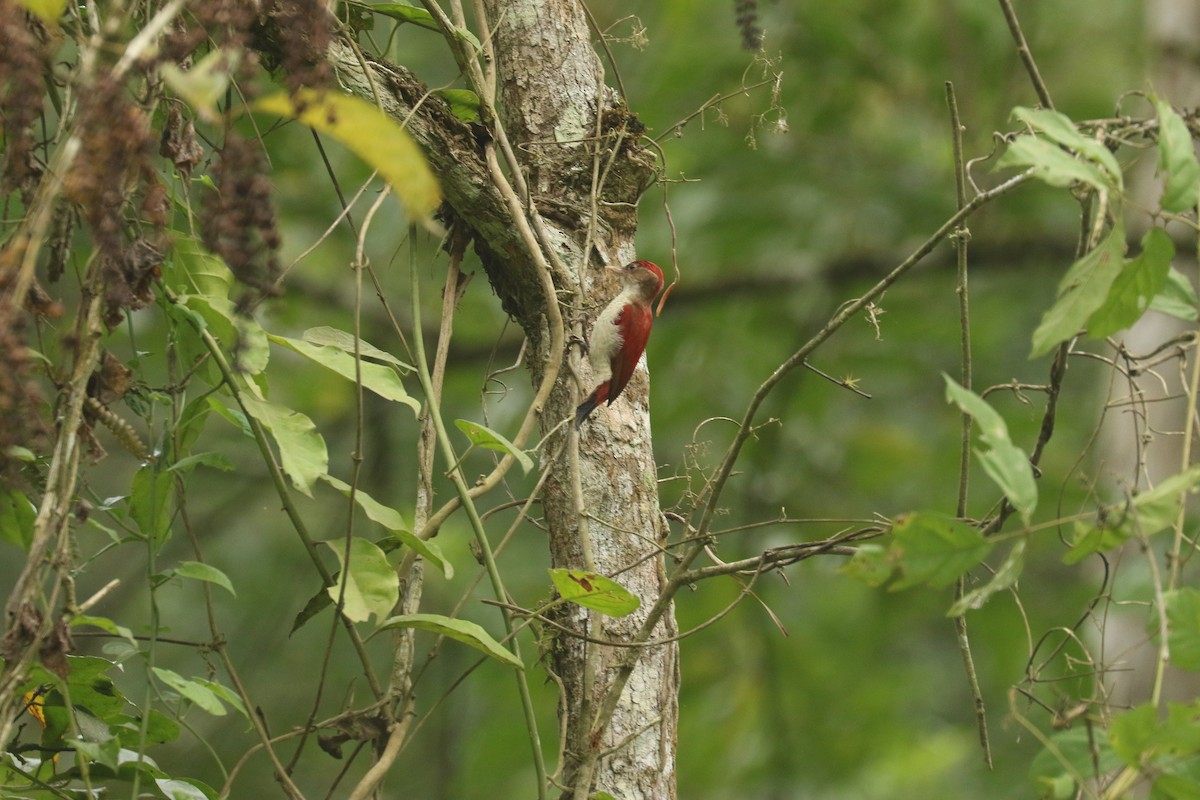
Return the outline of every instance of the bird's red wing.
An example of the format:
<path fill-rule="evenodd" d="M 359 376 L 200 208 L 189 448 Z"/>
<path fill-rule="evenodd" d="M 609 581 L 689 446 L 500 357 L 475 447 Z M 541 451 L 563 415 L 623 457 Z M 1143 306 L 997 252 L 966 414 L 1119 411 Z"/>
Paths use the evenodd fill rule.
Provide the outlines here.
<path fill-rule="evenodd" d="M 616 321 L 616 325 L 620 332 L 622 345 L 614 355 L 610 363 L 612 373 L 607 400 L 609 406 L 620 395 L 630 379 L 647 343 L 653 320 L 652 310 L 647 305 L 631 304 L 623 308 Z"/>

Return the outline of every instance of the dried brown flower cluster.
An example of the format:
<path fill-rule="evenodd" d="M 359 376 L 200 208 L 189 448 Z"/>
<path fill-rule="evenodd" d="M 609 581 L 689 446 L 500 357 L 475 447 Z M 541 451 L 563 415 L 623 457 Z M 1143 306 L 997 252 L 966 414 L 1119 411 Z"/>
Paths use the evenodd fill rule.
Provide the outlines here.
<path fill-rule="evenodd" d="M 268 26 L 275 38 L 285 84 L 293 94 L 302 87 L 321 88 L 330 84 L 331 70 L 325 55 L 331 40 L 333 20 L 328 10 L 325 0 L 273 0 L 267 7 L 266 16 L 274 23 Z"/>
<path fill-rule="evenodd" d="M 242 0 L 206 0 L 205 2 L 193 3 L 188 15 L 180 19 L 180 24 L 165 37 L 160 47 L 160 60 L 183 64 L 201 44 L 210 41 L 219 46 L 243 47 L 249 40 L 251 30 L 257 19 L 257 4 Z"/>
<path fill-rule="evenodd" d="M 735 0 L 735 18 L 742 35 L 743 49 L 754 51 L 761 50 L 763 41 L 763 31 L 759 25 L 758 0 Z"/>
<path fill-rule="evenodd" d="M 11 305 L 7 292 L 0 292 L 0 482 L 11 484 L 20 482 L 21 469 L 25 462 L 16 448 L 23 448 L 32 452 L 38 452 L 45 443 L 46 431 L 40 411 L 43 397 L 34 379 L 33 362 L 22 334 L 24 315 Z"/>
<path fill-rule="evenodd" d="M 27 205 L 40 172 L 33 159 L 33 125 L 42 110 L 42 84 L 45 67 L 45 48 L 41 40 L 33 31 L 34 21 L 12 0 L 0 0 L 0 127 L 3 131 L 4 139 L 0 162 L 0 196 L 15 189 L 21 192 L 23 202 Z"/>
<path fill-rule="evenodd" d="M 280 243 L 280 237 L 270 196 L 271 185 L 267 173 L 266 159 L 257 140 L 248 140 L 230 129 L 211 173 L 217 191 L 207 194 L 202 210 L 202 237 L 206 247 L 225 261 L 238 280 L 262 294 L 276 294 L 275 280 L 280 273 L 277 253 Z M 242 303 L 250 302 L 251 298 L 243 298 Z"/>
<path fill-rule="evenodd" d="M 165 196 L 150 162 L 154 140 L 146 113 L 136 106 L 122 85 L 105 76 L 82 97 L 77 124 L 82 148 L 63 187 L 67 199 L 79 206 L 91 232 L 105 278 L 105 322 L 112 327 L 121 320 L 124 309 L 139 309 L 152 301 L 151 285 L 162 263 L 160 232 L 166 223 Z M 129 207 L 137 208 L 150 224 L 151 232 L 147 238 L 127 216 Z"/>

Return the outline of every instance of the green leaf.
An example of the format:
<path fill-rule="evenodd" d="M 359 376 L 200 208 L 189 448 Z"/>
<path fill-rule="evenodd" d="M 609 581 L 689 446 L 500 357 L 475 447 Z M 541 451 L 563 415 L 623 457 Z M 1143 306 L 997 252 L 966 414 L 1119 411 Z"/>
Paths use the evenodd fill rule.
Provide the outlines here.
<path fill-rule="evenodd" d="M 175 456 L 180 457 L 186 457 L 190 452 L 196 441 L 202 432 L 207 421 L 208 414 L 213 410 L 209 402 L 209 397 L 201 395 L 188 403 L 184 408 L 177 423 L 176 436 L 179 443 Z"/>
<path fill-rule="evenodd" d="M 180 298 L 181 303 L 201 318 L 210 334 L 220 342 L 226 353 L 231 354 L 231 362 L 236 369 L 252 375 L 260 373 L 266 368 L 269 357 L 269 343 L 265 332 L 254 320 L 237 312 L 235 304 L 226 298 L 211 296 L 185 295 Z"/>
<path fill-rule="evenodd" d="M 1187 587 L 1165 593 L 1165 601 L 1167 616 L 1170 663 L 1179 668 L 1194 671 L 1200 671 L 1200 590 Z"/>
<path fill-rule="evenodd" d="M 398 3 L 385 3 L 369 6 L 370 10 L 392 18 L 403 23 L 410 23 L 440 33 L 441 29 L 434 20 L 431 14 L 424 9 Z M 477 37 L 468 30 L 459 28 L 454 31 L 455 35 L 469 44 L 477 51 L 482 50 L 482 46 Z"/>
<path fill-rule="evenodd" d="M 168 271 L 166 277 L 168 285 L 179 292 L 209 297 L 226 298 L 234 283 L 234 277 L 224 260 L 208 251 L 198 239 L 177 232 L 172 238 L 172 257 L 167 261 L 173 268 Z"/>
<path fill-rule="evenodd" d="M 241 696 L 228 687 L 217 681 L 201 678 L 194 678 L 194 682 L 206 688 L 216 696 L 248 719 L 249 715 Z"/>
<path fill-rule="evenodd" d="M 1093 163 L 1076 157 L 1050 141 L 1031 135 L 1020 135 L 1010 142 L 1005 152 L 997 162 L 996 169 L 1011 167 L 1021 168 L 1033 167 L 1035 177 L 1052 186 L 1066 188 L 1077 182 L 1082 182 L 1100 190 L 1115 188 L 1105 172 Z"/>
<path fill-rule="evenodd" d="M 434 614 L 411 614 L 392 617 L 381 624 L 379 630 L 399 628 L 414 628 L 424 630 L 462 642 L 501 662 L 519 669 L 523 669 L 523 664 L 479 625 L 472 622 Z"/>
<path fill-rule="evenodd" d="M 430 13 L 425 9 L 399 3 L 382 3 L 368 6 L 371 11 L 384 15 L 403 23 L 410 23 L 437 32 L 441 30 Z"/>
<path fill-rule="evenodd" d="M 361 489 L 357 489 L 354 493 L 355 501 L 371 520 L 383 526 L 397 539 L 414 550 L 441 570 L 444 577 L 448 580 L 452 579 L 454 574 L 453 566 L 435 542 L 421 539 L 413 533 L 398 511 L 377 501 Z M 325 474 L 320 478 L 347 497 L 351 495 L 351 486 L 332 476 Z"/>
<path fill-rule="evenodd" d="M 279 450 L 281 466 L 297 490 L 311 498 L 311 488 L 315 480 L 326 473 L 328 466 L 328 453 L 326 445 L 311 419 L 296 411 L 257 398 L 244 391 L 240 398 L 248 413 L 256 419 L 270 432 Z"/>
<path fill-rule="evenodd" d="M 356 352 L 353 334 L 328 326 L 320 326 L 307 329 L 303 333 L 301 339 L 314 345 L 334 347 L 352 355 Z M 363 357 L 391 364 L 406 372 L 414 372 L 414 367 L 391 354 L 361 339 L 358 344 L 359 353 Z"/>
<path fill-rule="evenodd" d="M 960 385 L 948 376 L 943 375 L 946 384 L 947 400 L 953 403 L 974 420 L 981 440 L 989 449 L 975 451 L 989 477 L 999 486 L 1006 497 L 1027 524 L 1037 504 L 1038 492 L 1031 465 L 1025 452 L 1011 442 L 1004 419 L 979 396 Z"/>
<path fill-rule="evenodd" d="M 1133 533 L 1133 529 L 1129 526 L 1121 524 L 1113 525 L 1106 520 L 1101 524 L 1091 525 L 1081 522 L 1074 523 L 1074 533 L 1070 541 L 1070 549 L 1063 556 L 1064 563 L 1070 565 L 1075 564 L 1092 554 L 1113 549 L 1124 543 Z"/>
<path fill-rule="evenodd" d="M 1077 789 L 1076 780 L 1095 775 L 1097 763 L 1101 775 L 1118 768 L 1121 764 L 1105 737 L 1099 736 L 1087 726 L 1080 725 L 1073 728 L 1055 733 L 1050 737 L 1049 746 L 1038 753 L 1031 763 L 1030 776 L 1040 790 L 1054 786 L 1064 786 L 1070 791 L 1064 797 L 1073 798 Z M 1042 792 L 1038 795 L 1042 797 L 1058 796 Z"/>
<path fill-rule="evenodd" d="M 1159 117 L 1159 149 L 1158 170 L 1164 176 L 1165 188 L 1160 203 L 1163 210 L 1174 213 L 1183 213 L 1195 208 L 1200 200 L 1200 167 L 1195 154 L 1193 140 L 1186 124 L 1166 100 L 1156 97 L 1152 97 Z"/>
<path fill-rule="evenodd" d="M 215 800 L 220 795 L 212 787 L 192 779 L 160 779 L 155 779 L 155 785 L 167 800 Z"/>
<path fill-rule="evenodd" d="M 70 621 L 71 627 L 90 626 L 99 628 L 115 636 L 119 636 L 136 645 L 132 632 L 129 628 L 117 624 L 110 619 L 103 617 L 79 614 L 72 617 Z"/>
<path fill-rule="evenodd" d="M 904 514 L 893 526 L 893 553 L 903 574 L 892 588 L 897 590 L 923 584 L 938 588 L 949 586 L 960 576 L 986 558 L 993 546 L 983 535 L 979 529 L 951 517 L 929 513 Z"/>
<path fill-rule="evenodd" d="M 18 4 L 47 24 L 56 26 L 64 11 L 68 0 L 18 0 Z"/>
<path fill-rule="evenodd" d="M 322 588 L 310 597 L 303 608 L 295 617 L 289 633 L 289 637 L 310 620 L 326 608 L 332 606 L 334 601 L 328 595 L 326 586 L 322 586 Z"/>
<path fill-rule="evenodd" d="M 8 542 L 23 550 L 27 551 L 33 539 L 37 510 L 22 491 L 0 487 L 0 539 Z"/>
<path fill-rule="evenodd" d="M 1123 182 L 1121 168 L 1112 152 L 1100 142 L 1079 132 L 1072 121 L 1066 115 L 1053 110 L 1016 107 L 1012 115 L 1055 142 L 1085 157 L 1103 168 L 1115 187 L 1120 188 Z"/>
<path fill-rule="evenodd" d="M 1017 539 L 1005 560 L 987 583 L 966 593 L 951 606 L 946 616 L 953 617 L 961 616 L 970 610 L 980 609 L 996 592 L 1005 591 L 1014 585 L 1023 571 L 1026 543 L 1025 539 Z"/>
<path fill-rule="evenodd" d="M 259 99 L 253 106 L 255 110 L 272 113 L 299 120 L 315 130 L 329 134 L 365 161 L 391 184 L 404 206 L 409 218 L 436 228 L 431 216 L 441 203 L 441 194 L 437 182 L 420 149 L 404 128 L 370 103 L 352 96 L 306 89 L 294 93 L 282 92 Z"/>
<path fill-rule="evenodd" d="M 1161 481 L 1152 489 L 1140 493 L 1133 498 L 1133 504 L 1137 512 L 1137 533 L 1148 536 L 1164 530 L 1174 525 L 1187 494 L 1194 493 L 1200 485 L 1200 465 L 1194 465 Z"/>
<path fill-rule="evenodd" d="M 1118 222 L 1098 246 L 1078 260 L 1061 280 L 1057 301 L 1044 315 L 1033 336 L 1032 358 L 1046 353 L 1059 344 L 1075 336 L 1108 297 L 1110 288 L 1123 267 L 1124 239 L 1124 227 Z"/>
<path fill-rule="evenodd" d="M 222 471 L 229 472 L 234 470 L 234 466 L 227 456 L 219 452 L 211 451 L 192 455 L 179 460 L 169 467 L 167 471 L 185 474 L 197 466 L 208 466 Z"/>
<path fill-rule="evenodd" d="M 640 599 L 616 582 L 595 572 L 557 568 L 549 570 L 550 576 L 555 587 L 563 599 L 609 616 L 618 617 L 626 616 L 636 610 L 640 604 Z"/>
<path fill-rule="evenodd" d="M 1108 732 L 1108 736 L 1114 753 L 1127 765 L 1137 767 L 1142 764 L 1145 752 L 1152 744 L 1158 724 L 1158 710 L 1153 704 L 1146 703 L 1118 715 L 1112 719 Z"/>
<path fill-rule="evenodd" d="M 349 564 L 344 561 L 346 542 L 342 540 L 333 540 L 325 542 L 337 555 L 340 567 L 338 581 L 325 589 L 335 603 L 341 598 L 343 602 L 342 613 L 350 620 L 356 622 L 366 621 L 372 614 L 383 620 L 393 611 L 399 597 L 399 578 L 387 560 L 386 554 L 374 543 L 359 537 L 351 537 L 349 541 Z"/>
<path fill-rule="evenodd" d="M 153 666 L 152 672 L 158 679 L 186 699 L 203 710 L 215 716 L 223 716 L 227 714 L 227 710 L 215 694 L 207 687 L 196 681 L 188 679 L 168 669 Z"/>
<path fill-rule="evenodd" d="M 242 57 L 241 48 L 223 47 L 212 50 L 186 71 L 170 61 L 159 64 L 159 73 L 168 87 L 189 104 L 205 121 L 214 122 L 218 119 L 216 105 L 226 94 L 233 75 L 239 67 Z"/>
<path fill-rule="evenodd" d="M 1173 267 L 1169 271 L 1166 284 L 1163 290 L 1153 298 L 1150 308 L 1155 311 L 1189 321 L 1195 321 L 1199 318 L 1197 308 L 1200 304 L 1193 286 L 1188 278 Z"/>
<path fill-rule="evenodd" d="M 354 357 L 341 349 L 329 346 L 316 345 L 306 341 L 275 335 L 268 335 L 269 340 L 293 351 L 353 382 L 356 378 L 356 366 Z M 411 408 L 415 414 L 420 412 L 420 403 L 408 395 L 396 371 L 391 367 L 363 360 L 358 366 L 358 373 L 361 377 L 363 387 L 386 399 L 403 403 Z"/>
<path fill-rule="evenodd" d="M 174 513 L 174 476 L 165 471 L 159 471 L 156 464 L 147 464 L 138 469 L 131 482 L 131 493 L 128 500 L 130 518 L 136 523 L 144 536 L 153 542 L 159 543 L 169 536 L 171 520 Z"/>
<path fill-rule="evenodd" d="M 216 584 L 227 590 L 230 594 L 236 596 L 233 586 L 228 577 L 220 570 L 208 564 L 194 561 L 183 561 L 173 569 L 174 574 L 181 577 L 209 582 Z"/>
<path fill-rule="evenodd" d="M 77 738 L 65 740 L 67 744 L 77 751 L 82 758 L 94 765 L 101 765 L 115 772 L 119 769 L 120 742 L 116 737 L 110 736 L 100 741 L 91 741 Z"/>
<path fill-rule="evenodd" d="M 1126 261 L 1121 271 L 1113 282 L 1105 302 L 1088 320 L 1087 327 L 1090 336 L 1100 339 L 1132 326 L 1150 308 L 1151 302 L 1166 286 L 1175 250 L 1169 235 L 1162 228 L 1151 227 L 1142 239 L 1140 255 Z"/>
<path fill-rule="evenodd" d="M 881 545 L 873 543 L 865 543 L 858 546 L 852 559 L 840 568 L 841 572 L 855 578 L 872 587 L 879 587 L 886 583 L 893 573 L 895 564 L 889 549 Z"/>
<path fill-rule="evenodd" d="M 481 104 L 478 95 L 470 90 L 456 89 L 443 89 L 432 92 L 446 101 L 450 107 L 451 112 L 456 118 L 469 123 L 479 123 L 481 118 Z"/>
<path fill-rule="evenodd" d="M 523 451 L 519 449 L 507 439 L 498 433 L 480 424 L 464 419 L 456 419 L 455 424 L 466 435 L 473 445 L 507 453 L 513 455 L 522 468 L 526 475 L 532 470 L 534 465 L 532 459 Z"/>
<path fill-rule="evenodd" d="M 1077 522 L 1070 549 L 1064 556 L 1064 563 L 1073 564 L 1092 554 L 1116 548 L 1135 535 L 1151 536 L 1174 526 L 1187 495 L 1195 491 L 1200 483 L 1200 465 L 1195 465 L 1162 481 L 1155 488 L 1139 493 L 1127 502 L 1104 507 L 1097 523 L 1093 525 Z"/>

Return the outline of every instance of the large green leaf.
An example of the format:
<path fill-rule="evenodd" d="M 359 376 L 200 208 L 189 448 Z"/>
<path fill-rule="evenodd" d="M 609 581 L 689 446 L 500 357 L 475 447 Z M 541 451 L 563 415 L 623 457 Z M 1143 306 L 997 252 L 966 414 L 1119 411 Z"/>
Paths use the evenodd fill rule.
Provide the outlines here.
<path fill-rule="evenodd" d="M 636 610 L 640 604 L 640 599 L 618 583 L 598 573 L 586 571 L 557 568 L 549 570 L 553 584 L 563 599 L 609 616 L 618 617 L 625 616 Z"/>
<path fill-rule="evenodd" d="M 380 624 L 380 630 L 405 627 L 424 630 L 462 642 L 501 662 L 519 669 L 523 669 L 523 663 L 476 623 L 435 614 L 407 614 L 393 617 Z"/>
<path fill-rule="evenodd" d="M 181 293 L 226 299 L 234 281 L 234 276 L 222 258 L 209 252 L 197 238 L 176 232 L 172 237 L 171 257 L 168 262 L 172 267 L 164 277 L 170 287 Z"/>
<path fill-rule="evenodd" d="M 1165 597 L 1168 627 L 1170 662 L 1178 668 L 1200 672 L 1200 590 L 1188 586 L 1167 593 Z"/>
<path fill-rule="evenodd" d="M 1158 167 L 1165 183 L 1164 192 L 1160 202 L 1163 209 L 1173 213 L 1183 213 L 1195 208 L 1200 200 L 1200 165 L 1197 161 L 1192 136 L 1186 123 L 1163 98 L 1153 97 L 1154 102 L 1159 118 L 1159 152 Z"/>
<path fill-rule="evenodd" d="M 1060 112 L 1048 109 L 1032 109 L 1025 107 L 1016 107 L 1013 112 L 1013 116 L 1046 136 L 1053 141 L 1083 156 L 1103 168 L 1113 186 L 1120 188 L 1123 183 L 1122 172 L 1120 166 L 1112 152 L 1102 143 L 1079 132 L 1070 118 Z"/>
<path fill-rule="evenodd" d="M 534 464 L 528 454 L 518 448 L 510 441 L 498 433 L 482 425 L 469 420 L 457 419 L 454 424 L 469 438 L 473 445 L 506 453 L 513 455 L 522 468 L 523 472 L 527 475 L 533 468 Z"/>
<path fill-rule="evenodd" d="M 1031 465 L 1024 451 L 1011 442 L 1006 425 L 1002 417 L 979 396 L 960 385 L 948 376 L 943 374 L 946 384 L 947 400 L 954 403 L 974 420 L 981 440 L 987 446 L 987 450 L 975 450 L 988 476 L 996 483 L 1027 524 L 1037 504 L 1038 492 Z"/>
<path fill-rule="evenodd" d="M 961 598 L 952 605 L 947 615 L 951 617 L 960 616 L 970 610 L 979 609 L 996 593 L 1007 589 L 1014 585 L 1023 571 L 1026 539 L 1017 539 L 1005 560 L 988 582 L 983 585 L 963 594 Z"/>
<path fill-rule="evenodd" d="M 174 477 L 171 473 L 158 470 L 157 464 L 146 464 L 135 473 L 131 485 L 129 500 L 129 514 L 146 538 L 157 543 L 168 538 L 172 516 L 174 512 Z"/>
<path fill-rule="evenodd" d="M 269 356 L 269 346 L 266 333 L 257 322 L 243 314 L 237 312 L 235 304 L 226 298 L 217 296 L 182 295 L 179 302 L 203 319 L 206 328 L 222 345 L 235 369 L 252 375 L 260 373 L 266 368 Z"/>
<path fill-rule="evenodd" d="M 1150 307 L 1153 300 L 1166 286 L 1175 250 L 1169 235 L 1161 227 L 1151 227 L 1143 237 L 1139 255 L 1127 261 L 1114 281 L 1102 306 L 1094 312 L 1087 322 L 1088 335 L 1097 338 L 1103 338 L 1134 325 Z"/>
<path fill-rule="evenodd" d="M 1022 135 L 1015 138 L 1008 146 L 1005 152 L 997 162 L 997 169 L 1008 167 L 1032 167 L 1036 177 L 1048 184 L 1059 187 L 1068 187 L 1077 182 L 1082 182 L 1098 189 L 1106 189 L 1112 186 L 1106 172 L 1093 163 L 1076 157 L 1050 141 L 1031 135 Z"/>
<path fill-rule="evenodd" d="M 313 483 L 328 470 L 328 452 L 325 442 L 311 419 L 297 411 L 254 397 L 250 392 L 243 392 L 240 399 L 247 412 L 261 423 L 270 434 L 278 447 L 281 466 L 297 490 L 310 497 Z"/>
<path fill-rule="evenodd" d="M 227 714 L 227 710 L 213 691 L 209 688 L 196 681 L 188 679 L 171 670 L 159 667 L 153 667 L 152 671 L 157 678 L 185 698 L 203 710 L 215 716 L 223 716 Z"/>
<path fill-rule="evenodd" d="M 902 574 L 892 588 L 897 590 L 923 584 L 939 589 L 948 586 L 964 573 L 981 562 L 991 551 L 993 543 L 986 539 L 978 528 L 951 517 L 929 513 L 906 514 L 897 520 L 893 528 L 893 554 Z"/>
<path fill-rule="evenodd" d="M 1152 489 L 1139 493 L 1128 502 L 1105 507 L 1097 522 L 1090 525 L 1077 521 L 1070 548 L 1063 559 L 1066 564 L 1073 564 L 1092 554 L 1116 548 L 1135 535 L 1150 536 L 1171 528 L 1175 523 L 1186 497 L 1200 486 L 1200 465 L 1193 466 L 1162 481 Z"/>
<path fill-rule="evenodd" d="M 1037 357 L 1048 352 L 1062 342 L 1072 338 L 1084 327 L 1091 316 L 1104 304 L 1114 281 L 1122 269 L 1125 244 L 1123 224 L 1117 223 L 1099 245 L 1075 263 L 1061 281 L 1057 301 L 1044 315 L 1040 324 L 1034 333 L 1031 357 Z"/>
<path fill-rule="evenodd" d="M 305 341 L 314 345 L 334 347 L 352 355 L 355 353 L 355 338 L 352 333 L 328 326 L 320 326 L 306 329 L 300 337 Z M 358 342 L 358 351 L 362 358 L 369 359 L 391 364 L 406 373 L 414 371 L 414 367 L 383 350 L 360 338 Z"/>
<path fill-rule="evenodd" d="M 360 376 L 363 387 L 386 399 L 400 402 L 410 407 L 416 415 L 420 410 L 420 404 L 406 392 L 398 374 L 392 367 L 364 360 L 356 365 L 354 356 L 339 348 L 313 344 L 307 341 L 276 335 L 268 335 L 269 340 L 289 349 L 351 381 Z"/>
<path fill-rule="evenodd" d="M 33 538 L 37 510 L 23 492 L 0 485 L 0 540 L 6 541 L 23 550 L 28 550 Z"/>
<path fill-rule="evenodd" d="M 335 93 L 303 89 L 295 93 L 281 92 L 261 98 L 254 103 L 253 109 L 296 119 L 314 129 L 332 136 L 377 170 L 393 187 L 411 219 L 432 225 L 432 215 L 441 202 L 441 193 L 436 180 L 419 147 L 404 128 L 373 105 L 356 97 Z"/>
<path fill-rule="evenodd" d="M 217 568 L 206 563 L 194 561 L 182 561 L 173 570 L 174 574 L 180 577 L 213 583 L 225 589 L 231 594 L 237 596 L 230 580 L 226 574 Z"/>
<path fill-rule="evenodd" d="M 341 539 L 324 542 L 337 554 L 340 567 L 338 581 L 325 589 L 335 604 L 340 598 L 343 602 L 342 613 L 353 622 L 364 622 L 372 615 L 384 620 L 393 610 L 399 598 L 399 580 L 395 571 L 388 562 L 385 553 L 374 543 L 360 537 L 351 537 L 349 541 L 349 564 L 346 563 L 346 541 Z"/>
<path fill-rule="evenodd" d="M 1166 284 L 1161 292 L 1153 298 L 1149 308 L 1155 311 L 1189 321 L 1194 321 L 1198 319 L 1198 308 L 1200 301 L 1190 280 L 1178 270 L 1173 267 L 1168 272 Z"/>
<path fill-rule="evenodd" d="M 453 579 L 454 570 L 450 561 L 446 559 L 439 546 L 434 542 L 421 539 L 413 533 L 398 511 L 376 500 L 360 488 L 354 491 L 355 501 L 371 520 L 383 526 L 400 542 L 412 548 L 439 569 L 447 580 Z M 322 480 L 347 497 L 351 495 L 351 487 L 341 480 L 327 474 L 320 476 Z"/>

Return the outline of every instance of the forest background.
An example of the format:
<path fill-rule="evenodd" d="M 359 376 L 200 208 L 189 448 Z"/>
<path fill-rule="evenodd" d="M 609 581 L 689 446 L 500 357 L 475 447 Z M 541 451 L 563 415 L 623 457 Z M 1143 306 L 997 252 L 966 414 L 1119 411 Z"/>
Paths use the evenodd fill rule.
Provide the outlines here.
<path fill-rule="evenodd" d="M 842 327 L 766 397 L 719 505 L 713 548 L 728 563 L 797 541 L 878 532 L 852 561 L 849 545 L 781 569 L 696 583 L 676 596 L 679 642 L 678 795 L 686 798 L 1119 796 L 1138 780 L 1173 798 L 1200 784 L 1193 747 L 1142 716 L 1110 736 L 1113 720 L 1152 701 L 1150 718 L 1195 719 L 1195 673 L 1172 666 L 1160 633 L 1178 626 L 1184 667 L 1195 668 L 1200 628 L 1188 587 L 1191 521 L 1182 514 L 1161 529 L 1106 527 L 1105 517 L 1146 511 L 1131 499 L 1172 477 L 1171 504 L 1198 481 L 1186 467 L 1194 339 L 1178 318 L 1195 318 L 1194 295 L 1159 282 L 1156 304 L 1124 351 L 1117 329 L 1092 338 L 1036 339 L 1068 269 L 1105 244 L 1091 230 L 1124 225 L 1132 259 L 1147 229 L 1170 231 L 1177 274 L 1195 278 L 1195 204 L 1162 212 L 1162 181 L 1175 168 L 1157 152 L 1156 122 L 1118 150 L 1120 193 L 1050 170 L 988 203 Z M 1017 5 L 1044 95 L 1019 53 L 1003 2 L 661 3 L 591 3 L 607 70 L 654 145 L 657 179 L 638 203 L 637 254 L 680 276 L 656 321 L 646 356 L 661 509 L 682 514 L 714 472 L 757 387 L 846 304 L 865 295 L 956 213 L 956 176 L 993 188 L 1038 161 L 996 161 L 1018 134 L 1037 131 L 1087 163 L 1090 153 L 1029 114 L 1047 98 L 1086 134 L 1171 114 L 1195 136 L 1200 16 L 1188 3 L 1072 0 Z M 121 663 L 105 673 L 133 706 L 154 707 L 181 726 L 169 742 L 145 747 L 157 766 L 142 788 L 169 796 L 278 793 L 270 760 L 255 751 L 257 713 L 277 735 L 321 712 L 363 705 L 361 663 L 345 645 L 333 647 L 329 608 L 292 628 L 322 584 L 290 528 L 260 451 L 232 415 L 212 416 L 187 467 L 186 527 L 174 516 L 172 534 L 139 545 L 138 512 L 126 506 L 147 466 L 108 425 L 92 420 L 99 449 L 83 459 L 71 579 L 79 601 L 103 590 L 75 632 L 73 652 Z M 392 325 L 411 334 L 417 310 L 432 353 L 443 308 L 441 240 L 391 197 L 379 207 L 368 237 L 338 219 L 346 200 L 367 184 L 358 222 L 383 184 L 353 146 L 258 110 L 235 123 L 268 157 L 283 293 L 254 299 L 256 319 L 277 338 L 324 326 L 351 331 L 406 363 L 414 360 Z M 413 713 L 419 724 L 386 779 L 384 796 L 434 798 L 531 797 L 538 782 L 509 665 L 420 632 Z M 341 474 L 412 522 L 418 489 L 416 405 L 366 394 L 275 340 L 266 379 L 271 401 L 313 420 Z M 440 412 L 512 436 L 534 395 L 523 364 L 522 332 L 501 307 L 474 252 L 466 251 Z M 969 450 L 993 453 L 1001 440 L 1038 454 L 1036 509 L 1010 519 L 1001 546 L 948 573 L 912 578 L 911 553 L 890 543 L 911 512 L 985 521 L 1022 505 L 1019 492 L 974 460 L 969 497 L 962 497 L 964 410 L 976 419 Z M 151 448 L 164 433 L 165 342 L 176 336 L 161 286 L 151 304 L 113 325 L 104 345 L 133 375 L 111 406 Z M 426 569 L 422 610 L 469 619 L 506 642 L 468 519 L 460 512 L 444 521 L 434 542 L 447 569 Z M 443 37 L 397 12 L 351 4 L 359 38 L 440 90 L 466 85 Z M 531 609 L 550 594 L 546 537 L 535 512 L 517 528 L 498 558 L 513 605 Z M 309 796 L 338 796 L 367 769 L 372 732 L 341 730 L 342 759 L 309 745 L 298 773 Z M 20 498 L 39 505 L 37 447 L 22 476 L 8 479 L 0 587 L 18 581 L 30 525 Z M 24 327 L 25 343 L 55 363 L 54 340 L 74 325 L 80 283 L 41 278 L 51 301 L 69 312 Z M 316 538 L 334 540 L 346 525 L 347 501 L 324 484 L 292 500 Z M 538 671 L 540 640 L 528 634 L 523 659 L 548 752 L 556 738 L 555 683 Z M 947 402 L 947 377 L 963 382 L 963 294 L 969 294 L 971 385 L 1004 420 L 997 434 L 970 398 Z M 499 539 L 538 480 L 513 470 L 488 502 Z M 361 298 L 351 262 L 372 264 L 388 307 Z M 69 235 L 69 274 L 84 275 L 96 234 Z M 490 471 L 504 445 L 463 456 L 468 482 Z M 27 207 L 10 192 L 0 235 L 9 246 Z M 217 163 L 206 140 L 202 156 L 174 181 L 204 181 Z M 965 615 L 950 617 L 960 573 L 964 592 L 991 587 Z M 71 62 L 79 14 L 67 11 L 59 59 Z M 117 755 L 69 746 L 95 760 L 98 784 Z M 27 713 L 15 735 L 26 744 L 46 735 Z M 440 499 L 456 492 L 441 462 L 433 488 Z M 1057 406 L 1052 437 L 1045 439 L 1047 386 Z M 417 377 L 400 370 L 406 394 L 424 400 Z M 954 242 L 970 242 L 966 287 Z M 219 622 L 222 656 L 216 657 L 206 604 Z M 14 788 L 38 771 L 27 764 L 5 778 Z M 235 663 L 245 694 L 223 673 L 222 658 Z M 181 103 L 203 135 L 212 120 Z M 56 124 L 48 101 L 39 136 Z M 952 112 L 962 125 L 957 157 Z M 974 662 L 964 667 L 963 630 Z M 1133 374 L 1155 377 L 1134 390 Z"/>

